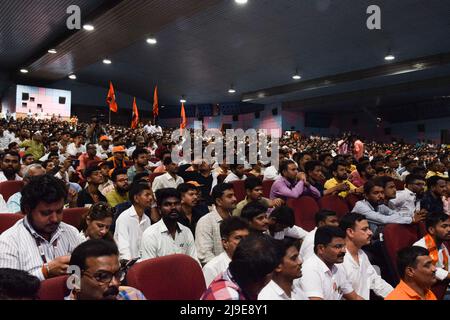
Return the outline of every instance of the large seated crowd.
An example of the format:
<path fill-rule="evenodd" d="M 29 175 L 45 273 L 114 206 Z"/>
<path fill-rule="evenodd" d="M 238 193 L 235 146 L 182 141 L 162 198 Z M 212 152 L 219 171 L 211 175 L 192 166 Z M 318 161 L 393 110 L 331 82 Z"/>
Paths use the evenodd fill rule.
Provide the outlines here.
<path fill-rule="evenodd" d="M 76 299 L 157 300 L 161 299 L 244 300 L 362 300 L 375 299 L 398 300 L 432 300 L 449 298 L 447 291 L 450 277 L 447 246 L 450 242 L 450 145 L 440 145 L 425 141 L 409 144 L 402 141 L 383 142 L 369 141 L 352 134 L 335 137 L 302 136 L 299 132 L 284 132 L 279 140 L 278 165 L 262 161 L 252 164 L 247 161 L 209 161 L 192 156 L 190 160 L 177 163 L 172 155 L 182 150 L 170 137 L 174 129 L 164 128 L 151 122 L 134 129 L 104 124 L 95 117 L 90 123 L 66 122 L 57 119 L 41 120 L 27 118 L 19 120 L 0 120 L 0 299 Z M 209 138 L 203 138 L 203 148 L 214 142 Z M 247 139 L 246 156 L 250 152 Z"/>

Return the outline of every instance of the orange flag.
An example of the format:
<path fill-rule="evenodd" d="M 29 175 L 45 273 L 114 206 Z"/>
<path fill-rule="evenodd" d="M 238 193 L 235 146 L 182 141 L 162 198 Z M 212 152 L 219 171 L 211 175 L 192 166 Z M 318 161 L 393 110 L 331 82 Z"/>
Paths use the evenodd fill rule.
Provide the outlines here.
<path fill-rule="evenodd" d="M 111 111 L 116 113 L 118 110 L 118 106 L 116 102 L 115 94 L 113 85 L 111 81 L 110 82 L 110 86 L 106 101 Z"/>
<path fill-rule="evenodd" d="M 159 114 L 159 112 L 158 99 L 157 86 L 155 86 L 154 94 L 153 111 L 153 115 L 154 121 Z"/>
<path fill-rule="evenodd" d="M 180 129 L 181 133 L 183 133 L 183 129 L 185 129 L 187 124 L 187 121 L 185 111 L 184 103 L 182 103 L 181 112 L 181 120 Z"/>
<path fill-rule="evenodd" d="M 136 98 L 134 97 L 133 105 L 133 109 L 132 122 L 131 127 L 132 129 L 136 129 L 138 127 L 139 119 L 139 115 L 137 106 L 136 102 Z"/>

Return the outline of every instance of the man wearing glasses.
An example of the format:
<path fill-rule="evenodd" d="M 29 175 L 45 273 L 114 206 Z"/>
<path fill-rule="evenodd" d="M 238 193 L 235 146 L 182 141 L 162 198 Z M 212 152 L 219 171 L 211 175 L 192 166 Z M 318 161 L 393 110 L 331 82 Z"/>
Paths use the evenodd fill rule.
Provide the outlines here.
<path fill-rule="evenodd" d="M 420 200 L 423 196 L 426 183 L 425 183 L 424 179 L 417 175 L 409 174 L 411 175 L 406 176 L 405 183 L 405 189 L 403 190 L 397 191 L 396 197 L 390 201 L 389 205 L 396 211 L 401 215 L 407 217 L 413 217 L 416 211 L 421 211 L 426 213 L 426 210 L 420 208 Z"/>
<path fill-rule="evenodd" d="M 69 296 L 64 299 L 68 300 L 146 300 L 145 296 L 138 290 L 132 287 L 120 286 L 121 282 L 125 279 L 125 271 L 120 267 L 118 247 L 112 242 L 103 240 L 88 240 L 77 247 L 73 252 L 70 261 L 71 268 L 78 267 L 81 274 L 79 279 L 75 278 L 74 287 Z M 71 277 L 78 277 L 75 274 Z"/>

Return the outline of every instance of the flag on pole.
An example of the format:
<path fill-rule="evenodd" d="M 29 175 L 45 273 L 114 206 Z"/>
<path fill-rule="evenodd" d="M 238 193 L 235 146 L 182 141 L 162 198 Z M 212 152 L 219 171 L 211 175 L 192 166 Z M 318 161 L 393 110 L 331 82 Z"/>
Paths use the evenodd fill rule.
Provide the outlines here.
<path fill-rule="evenodd" d="M 136 129 L 138 127 L 139 119 L 139 115 L 137 106 L 136 102 L 136 98 L 134 97 L 133 105 L 133 109 L 132 122 L 131 127 L 132 129 Z"/>
<path fill-rule="evenodd" d="M 116 113 L 118 110 L 118 106 L 116 102 L 116 100 L 114 88 L 112 83 L 110 80 L 110 86 L 106 101 L 111 111 Z"/>
<path fill-rule="evenodd" d="M 185 111 L 184 103 L 182 103 L 181 112 L 181 121 L 180 128 L 181 134 L 183 133 L 183 129 L 185 129 L 187 124 L 187 121 Z"/>
<path fill-rule="evenodd" d="M 157 86 L 155 86 L 154 94 L 153 111 L 153 116 L 155 123 L 156 121 L 157 116 L 158 118 L 159 112 L 158 97 Z"/>

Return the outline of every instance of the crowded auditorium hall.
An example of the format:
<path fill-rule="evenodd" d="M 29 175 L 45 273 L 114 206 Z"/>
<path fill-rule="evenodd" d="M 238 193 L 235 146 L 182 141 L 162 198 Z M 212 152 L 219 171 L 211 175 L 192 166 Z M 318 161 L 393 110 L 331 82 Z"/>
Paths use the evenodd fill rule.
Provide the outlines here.
<path fill-rule="evenodd" d="M 197 300 L 199 304 L 209 300 L 273 301 L 278 300 L 375 300 L 430 300 L 450 300 L 449 250 L 450 246 L 450 82 L 450 1 L 397 0 L 356 1 L 332 0 L 157 0 L 151 1 L 129 0 L 1 0 L 0 9 L 0 300 Z"/>

